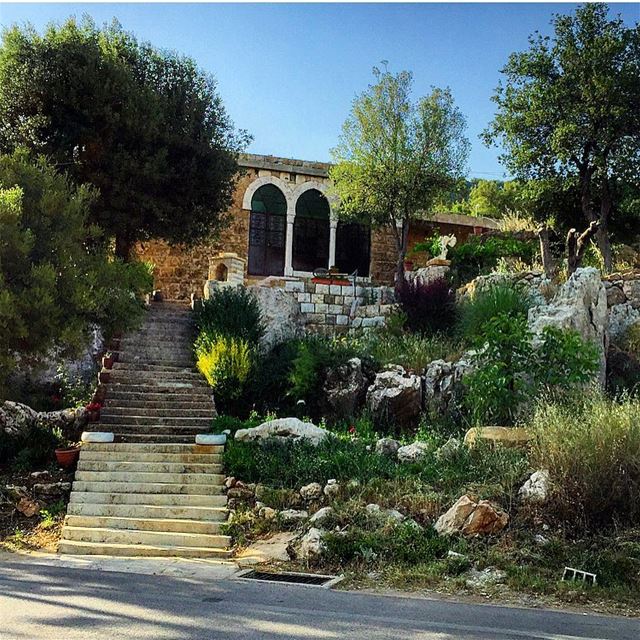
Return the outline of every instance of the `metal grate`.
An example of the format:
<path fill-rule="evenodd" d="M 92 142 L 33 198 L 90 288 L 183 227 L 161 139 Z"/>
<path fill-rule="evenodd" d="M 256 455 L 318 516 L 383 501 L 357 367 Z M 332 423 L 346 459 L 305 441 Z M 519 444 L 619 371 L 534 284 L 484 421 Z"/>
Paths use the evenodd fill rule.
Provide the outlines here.
<path fill-rule="evenodd" d="M 266 582 L 290 584 L 297 584 L 309 586 L 316 586 L 330 588 L 339 582 L 343 578 L 340 576 L 334 576 L 292 572 L 270 572 L 254 570 L 248 570 L 238 575 L 239 578 L 244 579 Z"/>

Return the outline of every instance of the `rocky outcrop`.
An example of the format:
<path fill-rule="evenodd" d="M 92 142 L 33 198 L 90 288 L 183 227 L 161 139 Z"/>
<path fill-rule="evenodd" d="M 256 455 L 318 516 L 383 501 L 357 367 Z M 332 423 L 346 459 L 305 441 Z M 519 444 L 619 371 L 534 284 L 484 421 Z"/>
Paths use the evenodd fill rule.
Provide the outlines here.
<path fill-rule="evenodd" d="M 325 531 L 315 527 L 313 527 L 301 538 L 298 553 L 298 558 L 305 560 L 313 560 L 321 556 L 325 547 L 322 539 Z"/>
<path fill-rule="evenodd" d="M 330 369 L 327 373 L 322 392 L 322 397 L 320 403 L 324 410 L 323 413 L 340 418 L 346 418 L 356 415 L 364 403 L 366 396 L 369 381 L 363 372 L 360 358 L 355 357 L 350 359 L 344 364 Z"/>
<path fill-rule="evenodd" d="M 607 295 L 598 269 L 588 267 L 577 269 L 560 289 L 550 303 L 530 308 L 528 320 L 529 326 L 535 338 L 541 336 L 544 329 L 549 326 L 564 329 L 571 329 L 577 331 L 583 339 L 594 343 L 598 349 L 600 356 L 599 382 L 604 386 L 606 375 L 606 355 L 608 343 L 607 328 Z"/>
<path fill-rule="evenodd" d="M 255 285 L 248 288 L 255 296 L 259 304 L 265 329 L 261 344 L 267 349 L 282 341 L 302 335 L 302 317 L 300 311 L 300 306 L 294 296 L 280 288 Z"/>
<path fill-rule="evenodd" d="M 379 423 L 391 422 L 401 427 L 411 425 L 419 416 L 422 406 L 422 384 L 419 376 L 408 373 L 400 366 L 393 365 L 376 375 L 374 382 L 367 390 L 366 403 L 375 421 Z"/>
<path fill-rule="evenodd" d="M 303 422 L 297 418 L 283 418 L 267 421 L 253 428 L 238 430 L 235 435 L 235 439 L 239 441 L 261 441 L 270 438 L 274 438 L 282 440 L 293 440 L 295 441 L 304 439 L 314 445 L 317 445 L 327 437 L 330 436 L 330 432 L 311 423 Z"/>
<path fill-rule="evenodd" d="M 427 443 L 419 441 L 400 447 L 397 452 L 398 461 L 402 463 L 416 463 L 426 458 L 430 454 L 431 449 Z"/>
<path fill-rule="evenodd" d="M 19 437 L 24 434 L 36 424 L 38 413 L 26 405 L 17 402 L 9 401 L 5 401 L 0 407 L 0 427 L 7 436 L 14 437 Z"/>
<path fill-rule="evenodd" d="M 386 437 L 384 438 L 380 438 L 376 443 L 375 450 L 377 454 L 386 456 L 391 458 L 395 458 L 400 447 L 400 443 L 396 440 L 391 438 Z"/>
<path fill-rule="evenodd" d="M 14 437 L 26 436 L 29 430 L 37 426 L 50 430 L 56 429 L 60 431 L 65 439 L 78 440 L 82 431 L 88 420 L 86 411 L 84 407 L 47 412 L 37 412 L 26 405 L 11 401 L 6 401 L 0 405 L 0 428 L 7 436 Z"/>
<path fill-rule="evenodd" d="M 450 362 L 443 360 L 436 360 L 427 365 L 424 374 L 424 404 L 441 413 L 447 412 L 460 402 L 464 389 L 462 382 L 465 375 L 473 370 L 471 359 L 473 352 L 467 352 L 458 361 Z"/>
<path fill-rule="evenodd" d="M 446 512 L 436 521 L 434 527 L 439 534 L 444 536 L 456 534 L 461 534 L 467 537 L 485 535 L 491 535 L 497 533 L 506 527 L 509 521 L 508 515 L 498 507 L 485 500 L 477 502 L 465 494 Z"/>
<path fill-rule="evenodd" d="M 621 338 L 630 327 L 640 322 L 640 311 L 632 306 L 630 302 L 625 302 L 613 306 L 609 308 L 608 330 L 610 338 L 614 340 Z"/>
<path fill-rule="evenodd" d="M 304 500 L 309 501 L 317 500 L 321 498 L 323 493 L 323 486 L 316 482 L 314 482 L 309 484 L 302 486 L 300 490 L 300 495 Z"/>

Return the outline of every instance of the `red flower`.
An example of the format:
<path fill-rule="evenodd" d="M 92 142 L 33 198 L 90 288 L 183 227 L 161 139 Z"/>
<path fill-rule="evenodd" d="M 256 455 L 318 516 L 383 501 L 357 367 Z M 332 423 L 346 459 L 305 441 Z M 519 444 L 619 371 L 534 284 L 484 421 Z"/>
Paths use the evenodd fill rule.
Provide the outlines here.
<path fill-rule="evenodd" d="M 353 425 L 351 425 L 349 429 L 349 433 L 354 434 L 356 431 L 356 427 Z"/>

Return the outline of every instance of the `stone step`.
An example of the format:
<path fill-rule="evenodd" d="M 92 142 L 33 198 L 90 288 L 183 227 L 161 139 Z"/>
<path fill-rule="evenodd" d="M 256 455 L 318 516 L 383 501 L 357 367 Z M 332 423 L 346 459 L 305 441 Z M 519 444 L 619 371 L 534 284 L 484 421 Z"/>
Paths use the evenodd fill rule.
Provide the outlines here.
<path fill-rule="evenodd" d="M 59 553 L 79 555 L 103 555 L 127 557 L 151 557 L 214 558 L 227 559 L 231 554 L 231 550 L 223 548 L 207 548 L 172 546 L 157 546 L 133 544 L 113 544 L 82 542 L 66 540 L 61 540 L 58 547 Z"/>
<path fill-rule="evenodd" d="M 230 544 L 230 536 L 193 533 L 186 533 L 155 531 L 143 531 L 119 529 L 66 526 L 65 526 L 62 535 L 64 540 L 73 540 L 81 542 L 98 542 L 112 544 L 133 544 L 167 546 L 178 546 L 208 548 L 224 548 Z"/>
<path fill-rule="evenodd" d="M 124 415 L 116 415 L 102 414 L 101 411 L 100 422 L 101 425 L 139 425 L 162 426 L 191 427 L 202 427 L 206 428 L 211 425 L 212 418 L 206 417 L 165 416 L 146 416 Z"/>
<path fill-rule="evenodd" d="M 147 453 L 156 454 L 185 454 L 193 455 L 224 454 L 224 445 L 197 445 L 193 442 L 191 445 L 177 444 L 166 444 L 162 445 L 150 444 L 132 444 L 110 443 L 84 443 L 81 452 L 81 460 L 87 452 L 123 452 L 139 454 Z"/>
<path fill-rule="evenodd" d="M 196 435 L 202 434 L 207 432 L 207 428 L 181 427 L 172 426 L 134 425 L 101 425 L 98 423 L 97 431 L 110 431 L 116 436 L 128 437 L 145 435 L 169 438 L 174 437 L 187 438 L 187 440 L 183 440 L 184 444 L 194 443 Z"/>
<path fill-rule="evenodd" d="M 224 494 L 201 495 L 197 494 L 146 493 L 114 493 L 107 491 L 108 487 L 103 487 L 101 491 L 82 493 L 74 490 L 71 494 L 69 504 L 118 505 L 160 506 L 165 507 L 190 507 L 225 508 L 227 500 Z"/>
<path fill-rule="evenodd" d="M 143 363 L 123 362 L 125 363 L 115 362 L 112 371 L 146 371 L 169 372 L 179 373 L 181 372 L 198 373 L 198 370 L 194 366 L 190 367 L 181 367 L 170 365 L 158 365 Z"/>
<path fill-rule="evenodd" d="M 89 528 L 102 529 L 118 529 L 122 530 L 184 533 L 214 535 L 220 534 L 222 522 L 196 520 L 183 518 L 149 518 L 109 516 L 67 515 L 64 522 L 65 527 Z"/>
<path fill-rule="evenodd" d="M 102 410 L 112 412 L 112 409 L 126 410 L 132 413 L 139 413 L 139 410 L 160 409 L 162 414 L 167 410 L 180 411 L 185 415 L 189 415 L 194 411 L 208 411 L 216 414 L 215 406 L 212 398 L 204 398 L 200 400 L 156 400 L 134 399 L 130 400 L 119 398 L 111 398 L 107 397 L 105 404 Z"/>
<path fill-rule="evenodd" d="M 208 408 L 193 408 L 188 410 L 176 408 L 170 406 L 158 407 L 152 407 L 150 408 L 145 405 L 135 408 L 129 406 L 125 407 L 115 406 L 108 404 L 101 409 L 100 413 L 101 419 L 105 416 L 126 416 L 130 415 L 143 416 L 181 417 L 192 418 L 198 417 L 212 419 L 216 416 L 216 412 L 214 408 L 211 404 Z"/>
<path fill-rule="evenodd" d="M 119 368 L 111 370 L 111 376 L 110 383 L 116 383 L 121 384 L 125 381 L 130 380 L 138 384 L 148 380 L 154 382 L 164 381 L 175 382 L 192 382 L 197 381 L 206 384 L 205 380 L 199 372 L 188 368 L 181 369 L 178 371 L 163 371 L 141 370 L 134 368 L 128 369 Z"/>
<path fill-rule="evenodd" d="M 156 480 L 145 482 L 123 481 L 94 481 L 74 480 L 72 492 L 120 493 L 161 494 L 186 495 L 198 495 L 209 496 L 222 494 L 222 485 L 214 484 L 176 483 L 162 483 Z"/>
<path fill-rule="evenodd" d="M 118 362 L 129 362 L 134 363 L 143 362 L 147 364 L 151 364 L 175 366 L 187 368 L 194 368 L 194 358 L 189 354 L 180 354 L 178 357 L 161 355 L 147 355 L 142 359 L 138 356 L 118 352 Z"/>
<path fill-rule="evenodd" d="M 172 434 L 150 434 L 142 432 L 138 433 L 133 433 L 121 434 L 115 433 L 115 441 L 118 443 L 151 443 L 155 444 L 170 443 L 180 443 L 184 444 L 193 443 L 195 438 L 195 434 L 188 435 L 184 436 Z"/>
<path fill-rule="evenodd" d="M 84 458 L 78 462 L 77 471 L 104 472 L 128 472 L 174 474 L 222 474 L 222 465 L 209 463 L 205 464 L 197 463 L 193 464 L 187 463 L 163 461 L 159 462 L 141 461 L 104 461 L 88 460 Z"/>
<path fill-rule="evenodd" d="M 96 463 L 107 462 L 115 463 L 119 462 L 134 463 L 138 462 L 143 463 L 159 463 L 189 465 L 218 465 L 222 463 L 223 457 L 221 454 L 183 454 L 161 453 L 142 453 L 120 452 L 83 451 L 79 464 L 86 462 L 92 462 Z"/>
<path fill-rule="evenodd" d="M 183 485 L 197 485 L 203 487 L 221 486 L 225 478 L 224 474 L 194 473 L 186 473 L 125 471 L 93 471 L 77 470 L 75 476 L 76 482 L 93 482 L 124 483 L 128 482 L 135 483 L 157 483 Z"/>
<path fill-rule="evenodd" d="M 102 504 L 80 503 L 70 502 L 66 514 L 74 516 L 90 516 L 130 518 L 187 519 L 205 522 L 225 522 L 229 511 L 223 507 L 178 506 L 119 504 Z"/>
<path fill-rule="evenodd" d="M 213 398 L 212 390 L 208 385 L 196 387 L 190 384 L 183 386 L 177 386 L 169 387 L 161 385 L 129 385 L 127 386 L 110 384 L 107 389 L 106 399 L 151 400 L 166 400 L 199 401 L 205 398 Z"/>

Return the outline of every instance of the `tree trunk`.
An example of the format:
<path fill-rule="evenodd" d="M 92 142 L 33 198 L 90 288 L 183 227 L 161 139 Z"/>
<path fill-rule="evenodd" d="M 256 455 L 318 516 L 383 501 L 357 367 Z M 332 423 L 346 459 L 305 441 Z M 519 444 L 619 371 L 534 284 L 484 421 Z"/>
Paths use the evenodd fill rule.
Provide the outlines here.
<path fill-rule="evenodd" d="M 128 238 L 118 235 L 117 234 L 115 241 L 115 253 L 116 257 L 121 258 L 124 262 L 128 262 L 132 261 L 133 256 L 133 252 L 134 242 Z"/>
<path fill-rule="evenodd" d="M 613 257 L 611 245 L 608 233 L 608 222 L 613 206 L 611 195 L 608 183 L 605 179 L 602 192 L 599 220 L 599 226 L 596 235 L 596 242 L 603 260 L 605 273 L 610 273 L 613 269 Z"/>
<path fill-rule="evenodd" d="M 567 271 L 568 277 L 572 275 L 580 265 L 589 242 L 592 237 L 597 233 L 600 223 L 596 221 L 592 221 L 587 229 L 583 233 L 579 235 L 575 228 L 570 229 L 567 235 L 566 243 L 567 259 Z"/>
<path fill-rule="evenodd" d="M 398 254 L 395 278 L 395 287 L 397 291 L 404 281 L 405 273 L 404 263 L 406 255 L 407 249 L 409 226 L 407 220 L 403 221 L 402 229 L 398 233 L 397 224 L 395 230 L 396 243 Z"/>
<path fill-rule="evenodd" d="M 550 229 L 545 225 L 537 229 L 537 233 L 539 238 L 541 255 L 544 271 L 547 278 L 552 279 L 555 277 L 557 268 L 551 252 L 550 243 Z"/>

